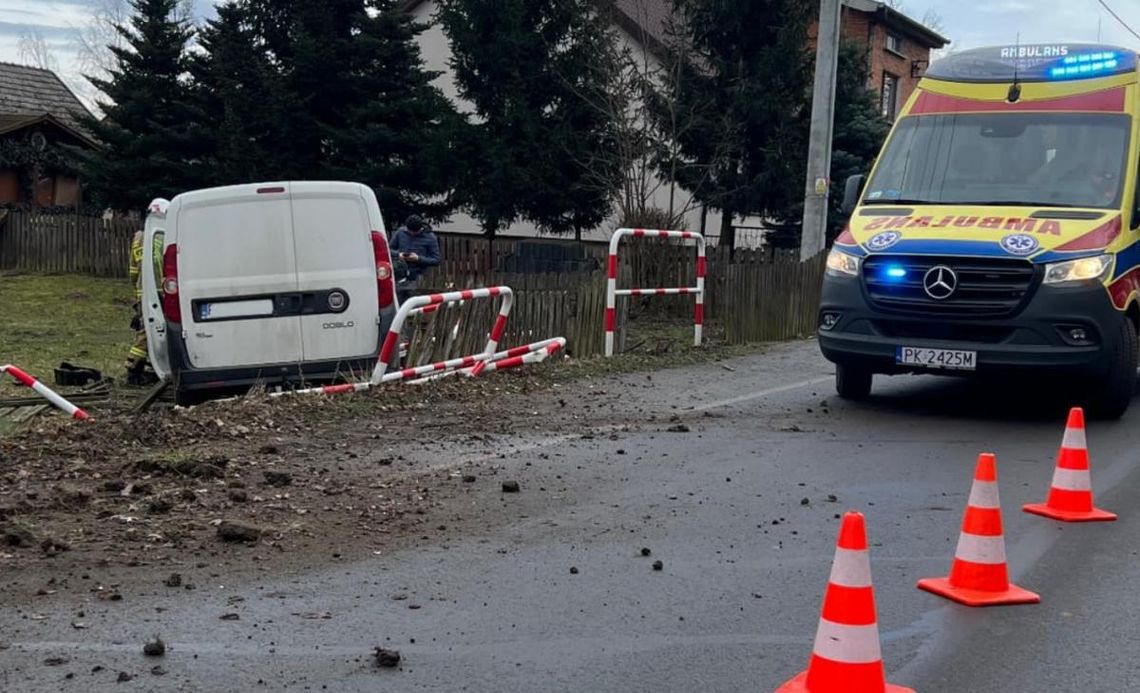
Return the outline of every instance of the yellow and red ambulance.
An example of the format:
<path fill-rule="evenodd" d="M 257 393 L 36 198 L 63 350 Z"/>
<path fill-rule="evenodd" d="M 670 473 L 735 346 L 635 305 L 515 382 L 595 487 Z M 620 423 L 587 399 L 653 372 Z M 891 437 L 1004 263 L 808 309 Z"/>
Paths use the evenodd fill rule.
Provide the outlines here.
<path fill-rule="evenodd" d="M 828 256 L 819 315 L 819 342 L 824 355 L 837 365 L 837 390 L 842 397 L 861 398 L 870 393 L 874 374 L 916 373 L 975 374 L 1033 371 L 1081 384 L 1083 401 L 1102 417 L 1119 417 L 1128 407 L 1135 387 L 1140 316 L 1140 200 L 1136 184 L 1140 166 L 1140 84 L 1136 51 L 1081 43 L 986 48 L 961 52 L 934 63 L 904 106 L 868 179 L 858 175 L 847 182 L 845 206 L 853 214 Z"/>

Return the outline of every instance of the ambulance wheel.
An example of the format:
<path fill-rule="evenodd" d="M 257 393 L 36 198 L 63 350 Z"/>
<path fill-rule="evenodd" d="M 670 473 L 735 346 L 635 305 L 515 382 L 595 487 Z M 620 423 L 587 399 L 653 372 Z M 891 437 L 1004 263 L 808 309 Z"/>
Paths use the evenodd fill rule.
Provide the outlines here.
<path fill-rule="evenodd" d="M 854 400 L 860 400 L 869 396 L 872 388 L 873 373 L 866 368 L 848 364 L 836 364 L 836 390 L 841 399 Z"/>
<path fill-rule="evenodd" d="M 1112 420 L 1119 419 L 1127 410 L 1135 392 L 1138 358 L 1138 339 L 1136 327 L 1130 319 L 1122 319 L 1117 335 L 1107 346 L 1111 363 L 1109 372 L 1103 381 L 1090 394 L 1089 409 L 1094 418 Z"/>

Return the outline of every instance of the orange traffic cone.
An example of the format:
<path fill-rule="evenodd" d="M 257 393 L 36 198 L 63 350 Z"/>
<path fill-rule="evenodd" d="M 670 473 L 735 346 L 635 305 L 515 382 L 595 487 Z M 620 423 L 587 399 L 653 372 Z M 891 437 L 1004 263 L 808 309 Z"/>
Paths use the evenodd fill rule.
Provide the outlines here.
<path fill-rule="evenodd" d="M 1023 506 L 1024 511 L 1053 519 L 1070 522 L 1114 521 L 1118 515 L 1094 507 L 1083 410 L 1076 407 L 1071 409 L 1046 502 L 1039 504 L 1028 504 Z"/>
<path fill-rule="evenodd" d="M 1038 595 L 1011 584 L 1008 576 L 997 479 L 995 455 L 983 452 L 978 459 L 973 482 L 951 571 L 948 578 L 931 578 L 920 580 L 917 587 L 969 606 L 980 606 L 1034 603 L 1041 601 Z"/>
<path fill-rule="evenodd" d="M 807 669 L 778 688 L 776 693 L 915 693 L 912 689 L 886 683 L 881 654 L 864 519 L 861 513 L 850 511 L 844 516 L 837 542 L 837 546 L 811 658 Z"/>

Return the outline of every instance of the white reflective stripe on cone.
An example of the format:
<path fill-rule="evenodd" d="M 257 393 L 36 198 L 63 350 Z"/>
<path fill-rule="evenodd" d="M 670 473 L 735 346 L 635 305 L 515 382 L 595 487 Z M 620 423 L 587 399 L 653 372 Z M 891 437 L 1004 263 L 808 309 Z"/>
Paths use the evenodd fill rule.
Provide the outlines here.
<path fill-rule="evenodd" d="M 824 619 L 820 619 L 813 649 L 814 654 L 832 661 L 850 664 L 862 664 L 881 661 L 881 651 L 877 624 L 855 626 L 835 623 Z"/>
<path fill-rule="evenodd" d="M 1001 564 L 1006 562 L 1006 556 L 1003 536 L 986 536 L 970 534 L 962 532 L 960 536 L 955 555 L 957 559 L 980 564 Z"/>
<path fill-rule="evenodd" d="M 1087 447 L 1086 433 L 1084 429 L 1072 428 L 1066 428 L 1063 438 L 1062 447 L 1081 450 L 1086 449 Z"/>
<path fill-rule="evenodd" d="M 833 584 L 845 587 L 871 587 L 871 574 L 868 551 L 862 550 L 853 550 L 841 548 L 837 548 L 833 563 L 829 581 Z"/>
<path fill-rule="evenodd" d="M 1091 475 L 1089 470 L 1078 470 L 1062 468 L 1057 467 L 1054 471 L 1052 486 L 1058 489 L 1072 491 L 1091 491 Z"/>
<path fill-rule="evenodd" d="M 968 501 L 968 505 L 978 508 L 989 509 L 996 509 L 1000 508 L 998 485 L 996 481 L 974 481 Z"/>

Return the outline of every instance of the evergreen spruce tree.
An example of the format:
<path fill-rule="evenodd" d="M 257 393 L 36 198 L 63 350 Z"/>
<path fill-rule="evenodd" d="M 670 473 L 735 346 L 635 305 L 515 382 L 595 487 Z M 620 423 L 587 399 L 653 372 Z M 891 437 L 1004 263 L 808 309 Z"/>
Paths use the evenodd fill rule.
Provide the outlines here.
<path fill-rule="evenodd" d="M 603 63 L 611 57 L 609 27 L 592 0 L 441 0 L 439 16 L 451 43 L 453 68 L 461 94 L 474 108 L 473 137 L 465 140 L 457 159 L 461 164 L 460 201 L 479 221 L 488 236 L 519 219 L 527 219 L 548 232 L 562 233 L 596 227 L 606 218 L 611 207 L 612 193 L 582 182 L 599 178 L 585 169 L 593 151 L 610 146 L 613 136 L 611 124 L 603 111 L 593 106 L 612 83 L 617 66 Z"/>
<path fill-rule="evenodd" d="M 295 117 L 295 109 L 285 88 L 279 70 L 264 47 L 264 43 L 255 32 L 247 3 L 230 1 L 217 7 L 217 17 L 207 22 L 200 32 L 199 42 L 202 52 L 191 59 L 195 97 L 211 124 L 209 162 L 213 186 L 264 180 L 279 180 L 295 177 L 300 171 L 294 168 L 289 153 L 289 143 L 283 135 L 290 118 Z"/>
<path fill-rule="evenodd" d="M 413 212 L 432 220 L 443 219 L 451 210 L 455 163 L 450 144 L 457 135 L 460 121 L 451 104 L 432 83 L 439 73 L 424 70 L 415 37 L 427 27 L 415 23 L 396 0 L 372 0 L 347 53 L 350 83 L 347 91 L 349 102 L 342 113 L 343 123 L 326 128 L 328 167 L 332 176 L 363 181 L 373 186 L 385 215 L 396 224 Z"/>
<path fill-rule="evenodd" d="M 187 46 L 195 31 L 191 25 L 176 14 L 177 0 L 131 0 L 132 15 L 128 24 L 114 27 L 126 41 L 126 47 L 111 47 L 117 64 L 107 79 L 87 78 L 102 93 L 98 101 L 105 119 L 79 113 L 82 124 L 104 145 L 94 152 L 75 152 L 80 160 L 80 170 L 97 202 L 118 210 L 141 210 L 155 196 L 169 197 L 199 185 L 203 178 L 203 158 L 207 141 L 203 114 L 195 107 L 187 77 Z"/>
<path fill-rule="evenodd" d="M 669 117 L 664 105 L 687 114 L 691 124 L 679 134 L 676 149 L 661 166 L 664 175 L 671 176 L 705 204 L 722 211 L 721 244 L 734 245 L 734 217 L 748 215 L 782 219 L 802 196 L 807 146 L 807 91 L 811 84 L 807 47 L 807 29 L 812 13 L 808 0 L 674 0 L 679 19 L 676 39 L 693 57 L 668 73 L 664 87 L 650 102 L 654 117 Z"/>

